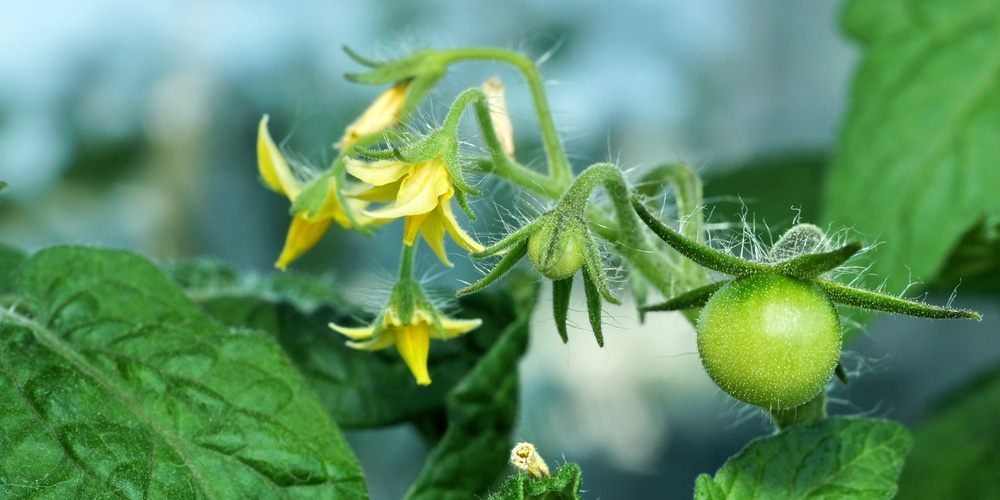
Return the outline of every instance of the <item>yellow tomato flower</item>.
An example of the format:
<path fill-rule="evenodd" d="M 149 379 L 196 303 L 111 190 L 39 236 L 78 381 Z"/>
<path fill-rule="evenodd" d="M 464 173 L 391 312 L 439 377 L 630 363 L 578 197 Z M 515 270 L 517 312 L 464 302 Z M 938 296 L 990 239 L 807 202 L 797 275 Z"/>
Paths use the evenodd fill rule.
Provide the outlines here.
<path fill-rule="evenodd" d="M 397 83 L 392 87 L 383 92 L 354 122 L 347 127 L 343 137 L 333 146 L 342 151 L 348 149 L 359 140 L 364 137 L 387 130 L 397 124 L 400 119 L 405 102 L 410 80 L 404 80 Z"/>
<path fill-rule="evenodd" d="M 399 317 L 390 306 L 385 312 L 379 321 L 367 327 L 349 328 L 330 323 L 332 329 L 352 339 L 346 344 L 353 348 L 364 350 L 379 350 L 394 345 L 414 376 L 419 385 L 429 385 L 431 381 L 428 371 L 427 363 L 431 338 L 449 339 L 466 333 L 480 326 L 482 322 L 480 319 L 466 320 L 458 320 L 440 316 L 433 310 L 417 309 L 411 318 L 405 321 Z M 440 325 L 440 329 L 435 323 L 435 318 Z"/>
<path fill-rule="evenodd" d="M 373 185 L 371 189 L 350 196 L 364 201 L 390 203 L 385 207 L 375 210 L 361 210 L 362 214 L 375 220 L 386 221 L 404 217 L 404 244 L 412 246 L 418 234 L 422 235 L 434 252 L 445 265 L 452 266 L 445 253 L 443 240 L 446 233 L 450 234 L 453 240 L 462 247 L 472 252 L 478 252 L 484 248 L 461 228 L 455 218 L 450 202 L 455 193 L 451 177 L 443 160 L 438 158 L 416 163 L 407 163 L 396 160 L 380 160 L 368 162 L 346 158 L 346 170 L 361 181 Z"/>
<path fill-rule="evenodd" d="M 312 214 L 307 211 L 295 213 L 286 238 L 284 247 L 275 265 L 279 269 L 285 270 L 287 265 L 314 246 L 325 233 L 333 220 L 346 229 L 351 227 L 351 222 L 338 199 L 336 181 L 333 177 L 327 181 L 327 195 L 319 209 Z M 257 149 L 259 172 L 265 183 L 273 190 L 288 197 L 293 203 L 306 187 L 292 171 L 288 163 L 271 137 L 267 129 L 268 115 L 264 115 L 259 124 Z M 347 209 L 355 214 L 355 221 L 360 225 L 366 225 L 374 222 L 358 212 L 369 204 L 361 200 L 349 200 Z"/>

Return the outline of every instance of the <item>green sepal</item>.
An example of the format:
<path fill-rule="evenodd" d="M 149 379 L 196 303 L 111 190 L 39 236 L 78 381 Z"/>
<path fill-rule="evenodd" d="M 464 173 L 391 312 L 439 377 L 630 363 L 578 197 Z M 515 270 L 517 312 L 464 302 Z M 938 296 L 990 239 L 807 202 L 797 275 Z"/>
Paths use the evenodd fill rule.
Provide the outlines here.
<path fill-rule="evenodd" d="M 573 279 L 572 275 L 570 277 L 560 280 L 554 280 L 552 283 L 553 309 L 554 319 L 558 332 L 564 344 L 568 342 L 568 334 L 566 326 L 571 294 Z"/>
<path fill-rule="evenodd" d="M 658 311 L 676 311 L 700 308 L 706 304 L 713 294 L 725 285 L 733 280 L 721 280 L 675 296 L 664 302 L 656 304 L 639 307 L 639 310 L 643 312 Z"/>
<path fill-rule="evenodd" d="M 455 193 L 455 197 L 460 206 L 465 214 L 469 217 L 470 220 L 475 221 L 476 217 L 471 208 L 468 202 L 466 191 L 458 190 Z"/>
<path fill-rule="evenodd" d="M 841 383 L 846 387 L 849 383 L 849 379 L 843 364 L 842 362 L 838 360 L 838 363 L 835 369 L 835 375 Z"/>
<path fill-rule="evenodd" d="M 621 300 L 613 295 L 608 287 L 599 249 L 596 241 L 588 229 L 580 233 L 583 240 L 582 249 L 584 256 L 584 271 L 595 286 L 597 291 L 609 302 L 616 305 L 621 305 Z"/>
<path fill-rule="evenodd" d="M 360 64 L 367 67 L 374 68 L 378 67 L 381 63 L 366 58 L 362 56 L 347 45 L 343 45 L 342 49 L 351 59 Z"/>
<path fill-rule="evenodd" d="M 477 282 L 456 292 L 456 297 L 460 297 L 464 295 L 476 292 L 488 286 L 502 277 L 527 253 L 527 240 L 522 239 L 513 247 L 487 275 Z"/>
<path fill-rule="evenodd" d="M 597 286 L 591 277 L 589 272 L 586 268 L 583 273 L 584 279 L 584 288 L 586 296 L 587 309 L 590 323 L 597 342 L 600 347 L 604 347 L 604 342 L 602 328 L 602 298 Z"/>
<path fill-rule="evenodd" d="M 748 261 L 720 252 L 686 238 L 662 223 L 646 210 L 642 203 L 634 196 L 630 196 L 635 211 L 640 218 L 655 234 L 681 254 L 700 265 L 728 275 L 742 277 L 765 272 L 773 272 L 772 268 L 766 265 Z"/>
<path fill-rule="evenodd" d="M 422 77 L 426 78 L 431 75 L 443 75 L 447 62 L 437 51 L 430 49 L 420 50 L 395 60 L 378 62 L 362 57 L 352 50 L 345 48 L 345 52 L 358 63 L 370 68 L 370 71 L 363 73 L 348 73 L 344 75 L 347 80 L 356 83 L 379 85 Z"/>
<path fill-rule="evenodd" d="M 809 280 L 817 277 L 842 265 L 861 250 L 863 246 L 861 242 L 855 241 L 829 252 L 804 254 L 775 264 L 774 269 L 777 273 L 801 279 Z"/>
<path fill-rule="evenodd" d="M 538 221 L 535 221 L 521 228 L 505 237 L 498 242 L 486 248 L 480 252 L 474 252 L 470 254 L 473 258 L 485 258 L 505 252 L 508 248 L 529 238 L 537 229 Z"/>
<path fill-rule="evenodd" d="M 982 315 L 976 311 L 936 306 L 900 298 L 882 293 L 854 288 L 827 280 L 813 280 L 825 292 L 830 299 L 837 303 L 866 310 L 879 311 L 918 317 L 942 319 L 972 319 L 982 321 Z"/>

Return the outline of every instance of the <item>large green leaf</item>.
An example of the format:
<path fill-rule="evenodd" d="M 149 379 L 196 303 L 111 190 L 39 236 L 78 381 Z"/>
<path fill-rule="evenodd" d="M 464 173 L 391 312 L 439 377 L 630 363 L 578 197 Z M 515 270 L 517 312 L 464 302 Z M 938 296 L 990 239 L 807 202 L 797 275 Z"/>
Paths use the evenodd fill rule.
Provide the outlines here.
<path fill-rule="evenodd" d="M 852 227 L 867 238 L 884 242 L 877 250 L 871 274 L 887 281 L 889 291 L 901 291 L 911 279 L 932 281 L 960 237 L 984 216 L 1000 212 L 1000 198 L 995 194 L 1000 182 L 1000 63 L 1000 4 L 994 0 L 953 0 L 942 2 L 915 0 L 852 0 L 847 4 L 843 19 L 844 28 L 863 45 L 864 56 L 853 85 L 851 106 L 842 129 L 826 191 L 827 219 L 837 226 Z"/>
<path fill-rule="evenodd" d="M 392 349 L 374 352 L 357 351 L 346 346 L 344 337 L 331 330 L 327 325 L 331 321 L 346 325 L 357 321 L 361 312 L 339 299 L 336 284 L 329 280 L 289 273 L 263 279 L 241 278 L 234 269 L 208 261 L 191 261 L 170 267 L 171 274 L 186 287 L 186 292 L 216 318 L 231 326 L 241 326 L 269 331 L 276 338 L 308 381 L 334 420 L 344 427 L 377 427 L 417 420 L 443 412 L 446 396 L 489 350 L 510 323 L 521 317 L 509 315 L 511 298 L 495 291 L 463 298 L 459 303 L 460 316 L 483 318 L 483 326 L 463 337 L 445 342 L 435 342 L 431 351 L 429 366 L 433 382 L 430 386 L 418 386 L 408 368 Z"/>
<path fill-rule="evenodd" d="M 352 311 L 337 298 L 334 284 L 318 285 L 324 280 L 291 274 L 269 279 L 239 279 L 232 269 L 211 262 L 199 261 L 171 266 L 171 272 L 212 315 L 230 325 L 240 325 L 267 330 L 277 337 L 339 424 L 346 426 L 373 427 L 412 421 L 436 445 L 408 495 L 412 498 L 470 498 L 483 491 L 500 475 L 510 451 L 509 434 L 516 420 L 518 384 L 517 364 L 527 345 L 528 321 L 536 299 L 537 279 L 514 273 L 504 280 L 503 286 L 460 298 L 457 316 L 482 318 L 484 325 L 463 337 L 433 344 L 429 366 L 434 383 L 427 387 L 417 386 L 408 368 L 393 350 L 370 352 L 353 350 L 344 345 L 344 338 L 326 326 L 331 320 L 346 324 Z M 326 290 L 327 300 L 310 291 Z"/>
<path fill-rule="evenodd" d="M 1000 429 L 997 425 L 997 417 L 1000 413 L 1000 368 L 989 373 L 975 381 L 959 393 L 954 395 L 914 430 L 915 446 L 900 479 L 899 499 L 946 498 L 1000 498 L 1000 483 L 997 479 L 997 472 L 1000 468 Z"/>
<path fill-rule="evenodd" d="M 809 499 L 817 498 L 888 499 L 896 493 L 896 480 L 912 442 L 909 432 L 900 425 L 888 421 L 848 418 L 830 418 L 813 425 L 792 427 L 777 434 L 753 441 L 719 470 L 714 479 L 704 474 L 697 478 L 695 493 L 696 499 L 758 498 Z"/>
<path fill-rule="evenodd" d="M 27 257 L 25 253 L 18 248 L 0 242 L 0 295 L 5 294 L 11 294 L 15 292 L 17 287 L 16 284 L 17 273 L 22 263 Z"/>
<path fill-rule="evenodd" d="M 204 314 L 175 284 L 145 259 L 128 252 L 59 246 L 39 253 L 24 263 L 20 276 L 22 300 L 17 311 L 3 311 L 0 316 L 0 496 L 43 498 L 147 497 L 152 498 L 365 498 L 361 470 L 335 425 L 274 340 L 264 332 L 226 328 Z"/>

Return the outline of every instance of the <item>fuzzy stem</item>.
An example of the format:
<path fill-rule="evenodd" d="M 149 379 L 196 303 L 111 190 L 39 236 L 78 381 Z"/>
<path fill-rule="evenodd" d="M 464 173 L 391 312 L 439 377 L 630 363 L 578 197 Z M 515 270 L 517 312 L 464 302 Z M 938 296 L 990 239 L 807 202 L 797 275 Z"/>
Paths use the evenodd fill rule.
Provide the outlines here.
<path fill-rule="evenodd" d="M 457 129 L 459 119 L 467 106 L 472 105 L 475 109 L 477 121 L 483 133 L 483 138 L 491 152 L 491 161 L 475 165 L 484 171 L 505 179 L 525 189 L 552 199 L 559 198 L 569 185 L 569 178 L 561 182 L 553 175 L 547 176 L 526 167 L 507 155 L 502 148 L 491 118 L 488 99 L 482 91 L 475 88 L 464 90 L 456 99 L 444 122 L 445 130 L 453 131 Z"/>
<path fill-rule="evenodd" d="M 826 402 L 826 396 L 825 392 L 821 392 L 818 396 L 808 402 L 796 407 L 778 410 L 771 410 L 769 413 L 777 430 L 780 431 L 795 425 L 807 425 L 821 421 L 827 417 Z"/>
<path fill-rule="evenodd" d="M 441 51 L 449 63 L 464 60 L 484 59 L 489 60 L 498 60 L 510 64 L 518 69 L 523 75 L 531 92 L 545 149 L 547 162 L 552 182 L 558 186 L 565 186 L 569 184 L 573 176 L 572 169 L 558 134 L 547 99 L 540 71 L 533 61 L 521 54 L 503 49 L 491 48 L 466 48 Z"/>
<path fill-rule="evenodd" d="M 408 245 L 404 244 L 400 262 L 399 281 L 408 280 L 412 281 L 414 274 L 413 270 L 416 251 L 416 244 L 412 245 Z"/>

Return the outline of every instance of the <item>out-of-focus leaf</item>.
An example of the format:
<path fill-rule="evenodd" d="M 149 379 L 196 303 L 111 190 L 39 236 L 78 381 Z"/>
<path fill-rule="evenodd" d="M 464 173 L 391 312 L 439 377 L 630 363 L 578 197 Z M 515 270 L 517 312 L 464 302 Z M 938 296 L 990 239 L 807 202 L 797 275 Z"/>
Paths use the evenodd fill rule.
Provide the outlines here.
<path fill-rule="evenodd" d="M 394 350 L 367 352 L 346 348 L 345 339 L 328 328 L 328 322 L 349 323 L 349 312 L 343 304 L 320 302 L 311 313 L 304 312 L 297 298 L 305 296 L 301 291 L 316 286 L 314 279 L 287 275 L 282 278 L 283 295 L 274 295 L 274 285 L 268 279 L 250 279 L 235 286 L 192 288 L 187 291 L 213 316 L 229 325 L 264 329 L 276 337 L 315 390 L 328 411 L 341 426 L 373 427 L 413 421 L 437 445 L 407 495 L 411 498 L 469 498 L 483 492 L 499 476 L 509 455 L 509 434 L 516 420 L 518 383 L 517 364 L 527 345 L 527 324 L 536 299 L 537 280 L 517 273 L 504 278 L 504 286 L 460 298 L 454 317 L 482 318 L 484 325 L 465 336 L 432 344 L 429 366 L 433 383 L 427 387 L 417 386 L 409 370 Z M 213 264 L 192 262 L 184 265 L 185 284 L 225 282 L 211 277 L 220 271 Z M 339 295 L 333 283 L 329 295 Z"/>
<path fill-rule="evenodd" d="M 936 287 L 948 290 L 960 286 L 961 291 L 983 291 L 995 293 L 1000 292 L 1000 213 L 992 221 L 985 220 L 975 226 L 963 236 L 948 258 L 935 284 Z"/>
<path fill-rule="evenodd" d="M 801 499 L 814 498 L 891 499 L 897 490 L 896 480 L 912 442 L 909 432 L 900 425 L 888 421 L 848 418 L 831 418 L 809 426 L 794 426 L 777 434 L 755 440 L 724 465 L 713 478 L 703 474 L 697 479 L 695 493 L 696 499 L 761 498 Z"/>
<path fill-rule="evenodd" d="M 459 301 L 462 317 L 478 317 L 483 319 L 483 326 L 462 337 L 443 342 L 433 342 L 428 365 L 433 382 L 430 386 L 418 386 L 409 370 L 393 349 L 371 352 L 359 351 L 345 346 L 345 338 L 327 327 L 331 321 L 346 325 L 357 321 L 357 310 L 342 303 L 321 300 L 308 290 L 316 291 L 319 279 L 300 275 L 285 275 L 280 278 L 280 287 L 269 279 L 247 279 L 235 286 L 189 289 L 188 293 L 211 315 L 228 325 L 260 329 L 270 332 L 279 342 L 319 397 L 326 409 L 341 426 L 359 428 L 378 427 L 416 420 L 443 410 L 446 394 L 467 374 L 501 334 L 505 326 L 513 319 L 503 307 L 494 308 L 491 300 L 498 294 L 478 294 Z M 203 282 L 212 282 L 210 264 L 196 264 L 202 266 Z M 334 283 L 327 281 L 327 295 L 331 298 L 339 294 Z M 187 263 L 189 274 L 194 263 Z"/>
<path fill-rule="evenodd" d="M 723 173 L 713 173 L 711 169 L 705 173 L 704 190 L 704 199 L 713 205 L 713 219 L 723 219 L 732 217 L 746 208 L 751 219 L 760 222 L 765 222 L 773 228 L 782 227 L 791 227 L 793 219 L 798 217 L 805 222 L 815 222 L 819 214 L 823 180 L 829 160 L 827 153 L 793 153 L 756 158 L 738 165 L 728 165 L 718 168 Z"/>
<path fill-rule="evenodd" d="M 17 287 L 16 280 L 19 268 L 28 255 L 21 249 L 0 242 L 0 294 L 8 294 L 16 292 Z"/>
<path fill-rule="evenodd" d="M 406 498 L 433 500 L 465 499 L 483 492 L 498 476 L 507 462 L 511 445 L 509 436 L 516 419 L 519 388 L 518 364 L 528 345 L 528 324 L 536 298 L 537 282 L 522 275 L 507 276 L 504 284 L 514 296 L 472 296 L 481 299 L 475 308 L 507 312 L 506 321 L 495 327 L 504 327 L 501 335 L 468 375 L 448 394 L 445 407 L 447 427 L 443 436 L 428 457 L 425 465 L 407 493 Z"/>
<path fill-rule="evenodd" d="M 519 474 L 507 477 L 499 491 L 490 495 L 488 500 L 577 500 L 581 498 L 579 493 L 582 482 L 581 470 L 576 463 L 567 463 L 558 468 L 551 477 L 545 477 L 533 478 L 526 474 Z"/>
<path fill-rule="evenodd" d="M 1000 498 L 1000 482 L 997 478 L 997 472 L 1000 468 L 1000 429 L 997 425 L 997 417 L 1000 413 L 1000 369 L 995 369 L 952 396 L 914 430 L 914 448 L 900 478 L 899 499 L 949 498 Z"/>
<path fill-rule="evenodd" d="M 21 301 L 16 311 L 0 310 L 0 497 L 253 498 L 365 498 L 362 471 L 336 427 L 275 341 L 263 332 L 227 328 L 208 317 L 177 286 L 145 259 L 127 252 L 75 247 L 58 247 L 40 252 L 24 262 L 20 276 Z"/>
<path fill-rule="evenodd" d="M 854 0 L 847 3 L 843 19 L 844 28 L 862 45 L 864 56 L 853 85 L 851 106 L 841 132 L 826 189 L 826 219 L 836 226 L 852 227 L 869 239 L 880 241 L 870 273 L 880 282 L 885 278 L 888 291 L 902 291 L 912 280 L 934 280 L 957 241 L 982 217 L 1000 213 L 1000 198 L 995 194 L 1000 182 L 1000 70 L 1000 4 L 992 0 L 954 0 L 942 3 L 913 0 Z"/>

